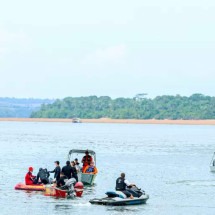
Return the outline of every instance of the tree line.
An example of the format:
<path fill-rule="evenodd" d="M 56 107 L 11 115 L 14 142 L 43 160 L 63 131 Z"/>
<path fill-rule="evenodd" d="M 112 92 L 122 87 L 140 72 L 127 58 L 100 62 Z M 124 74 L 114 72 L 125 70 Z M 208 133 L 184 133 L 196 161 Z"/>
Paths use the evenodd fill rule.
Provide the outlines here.
<path fill-rule="evenodd" d="M 166 95 L 162 96 L 157 96 L 155 99 L 134 97 L 135 98 L 120 98 L 112 99 L 107 96 L 96 97 L 98 96 L 80 97 L 68 97 L 61 100 L 57 100 L 51 104 L 43 104 L 39 110 L 32 113 L 31 116 L 33 118 L 72 118 L 76 117 L 81 118 L 101 118 L 105 117 L 115 119 L 170 119 L 174 120 L 179 119 L 184 119 L 188 120 L 193 119 L 215 119 L 215 97 L 206 96 L 201 94 L 194 94 L 189 97 L 177 95 L 175 96 L 170 96 Z"/>

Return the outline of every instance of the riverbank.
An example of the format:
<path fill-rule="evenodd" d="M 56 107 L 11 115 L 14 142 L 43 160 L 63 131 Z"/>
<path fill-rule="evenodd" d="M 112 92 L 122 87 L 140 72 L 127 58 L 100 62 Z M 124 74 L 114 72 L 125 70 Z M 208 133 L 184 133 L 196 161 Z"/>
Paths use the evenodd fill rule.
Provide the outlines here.
<path fill-rule="evenodd" d="M 152 119 L 148 120 L 128 119 L 114 119 L 106 118 L 103 118 L 99 119 L 81 119 L 81 122 L 84 123 L 112 123 L 131 124 L 163 124 L 182 125 L 215 125 L 215 120 L 156 120 Z M 0 123 L 1 121 L 5 121 L 26 122 L 63 122 L 72 123 L 72 119 L 60 119 L 40 118 L 0 118 Z"/>

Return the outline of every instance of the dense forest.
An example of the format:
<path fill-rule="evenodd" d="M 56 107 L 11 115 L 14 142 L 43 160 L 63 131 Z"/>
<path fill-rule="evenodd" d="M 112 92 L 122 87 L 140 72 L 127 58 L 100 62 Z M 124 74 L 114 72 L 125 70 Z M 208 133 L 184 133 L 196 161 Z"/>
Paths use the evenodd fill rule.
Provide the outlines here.
<path fill-rule="evenodd" d="M 54 100 L 46 99 L 34 99 L 18 98 L 14 98 L 0 97 L 0 118 L 9 118 L 13 117 L 22 118 L 26 118 L 30 117 L 31 113 L 34 111 L 35 111 L 39 110 L 42 104 L 50 104 L 54 102 Z"/>
<path fill-rule="evenodd" d="M 102 118 L 104 117 L 116 119 L 215 119 L 215 97 L 206 96 L 201 94 L 194 94 L 189 97 L 177 95 L 175 96 L 158 96 L 154 99 L 146 98 L 140 94 L 133 98 L 120 98 L 112 99 L 107 96 L 96 97 L 98 96 L 80 97 L 75 98 L 71 97 L 64 98 L 63 100 L 57 100 L 52 104 L 43 104 L 38 112 L 37 110 L 31 114 L 31 118 L 71 118 L 75 117 L 84 118 Z"/>

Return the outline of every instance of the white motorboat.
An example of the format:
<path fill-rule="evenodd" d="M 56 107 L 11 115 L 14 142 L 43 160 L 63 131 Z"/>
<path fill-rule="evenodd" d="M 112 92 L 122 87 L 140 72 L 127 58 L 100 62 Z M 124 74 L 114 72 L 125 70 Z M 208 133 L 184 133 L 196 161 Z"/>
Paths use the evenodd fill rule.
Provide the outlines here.
<path fill-rule="evenodd" d="M 95 179 L 97 175 L 97 174 L 82 173 L 81 171 L 79 172 L 78 173 L 78 177 L 79 181 L 80 181 L 85 184 L 88 185 L 93 185 L 95 181 Z M 74 160 L 75 157 L 80 157 L 81 154 L 82 158 L 85 154 L 85 151 L 87 150 L 73 149 L 69 151 L 68 158 L 70 161 Z M 96 166 L 96 153 L 94 151 L 90 150 L 88 150 L 89 154 L 90 155 L 91 155 Z"/>

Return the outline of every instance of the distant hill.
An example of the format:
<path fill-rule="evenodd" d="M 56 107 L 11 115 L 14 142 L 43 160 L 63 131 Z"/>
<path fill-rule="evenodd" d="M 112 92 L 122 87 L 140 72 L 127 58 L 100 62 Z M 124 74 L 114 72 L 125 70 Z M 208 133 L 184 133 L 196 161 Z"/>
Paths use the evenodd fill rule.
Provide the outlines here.
<path fill-rule="evenodd" d="M 145 98 L 143 94 L 133 98 L 121 98 L 111 99 L 110 97 L 106 96 L 99 97 L 95 96 L 83 97 L 68 97 L 62 100 L 57 100 L 52 104 L 47 104 L 41 106 L 40 110 L 34 111 L 31 115 L 32 118 L 70 118 L 75 117 L 92 119 L 93 118 L 101 118 L 105 117 L 115 119 L 185 119 L 189 120 L 196 119 L 215 119 L 215 97 L 206 96 L 201 94 L 194 94 L 189 97 L 177 95 L 175 96 L 158 96 L 153 99 Z"/>
<path fill-rule="evenodd" d="M 10 118 L 14 117 L 21 118 L 29 118 L 33 111 L 38 111 L 40 108 L 42 104 L 51 104 L 55 101 L 54 100 L 48 99 L 28 99 L 6 98 L 8 97 L 2 98 L 0 96 L 0 118 Z"/>

